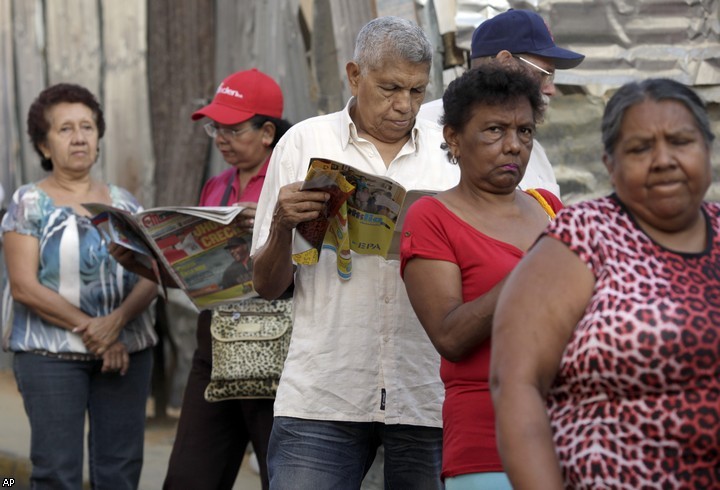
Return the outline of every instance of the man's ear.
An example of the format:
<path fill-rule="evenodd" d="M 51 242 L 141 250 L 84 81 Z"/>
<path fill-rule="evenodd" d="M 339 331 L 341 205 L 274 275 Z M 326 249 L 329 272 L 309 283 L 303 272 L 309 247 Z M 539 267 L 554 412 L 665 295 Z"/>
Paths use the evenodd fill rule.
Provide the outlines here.
<path fill-rule="evenodd" d="M 346 72 L 352 96 L 356 96 L 360 78 L 361 76 L 361 70 L 358 64 L 353 61 L 349 61 L 346 65 Z"/>
<path fill-rule="evenodd" d="M 507 64 L 513 61 L 513 54 L 506 50 L 501 50 L 495 57 L 496 60 L 502 64 Z"/>

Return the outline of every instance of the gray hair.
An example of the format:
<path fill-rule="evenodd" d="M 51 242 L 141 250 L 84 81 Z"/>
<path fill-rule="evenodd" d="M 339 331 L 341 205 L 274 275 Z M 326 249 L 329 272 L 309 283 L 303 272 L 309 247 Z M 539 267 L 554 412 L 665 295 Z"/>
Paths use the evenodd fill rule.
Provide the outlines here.
<path fill-rule="evenodd" d="M 711 128 L 705 104 L 693 90 L 683 84 L 667 78 L 652 78 L 639 82 L 631 82 L 624 85 L 611 97 L 605 109 L 602 120 L 602 139 L 605 151 L 609 156 L 613 153 L 620 135 L 620 128 L 626 111 L 631 107 L 646 100 L 658 101 L 667 100 L 673 100 L 684 104 L 693 116 L 709 149 L 714 139 L 714 135 Z"/>
<path fill-rule="evenodd" d="M 427 64 L 429 69 L 432 59 L 432 46 L 426 33 L 416 24 L 403 18 L 392 16 L 386 16 L 377 18 L 367 23 L 359 32 L 356 42 L 353 61 L 360 67 L 361 73 L 365 73 L 369 70 L 379 67 L 389 59 L 397 59 L 416 64 Z"/>

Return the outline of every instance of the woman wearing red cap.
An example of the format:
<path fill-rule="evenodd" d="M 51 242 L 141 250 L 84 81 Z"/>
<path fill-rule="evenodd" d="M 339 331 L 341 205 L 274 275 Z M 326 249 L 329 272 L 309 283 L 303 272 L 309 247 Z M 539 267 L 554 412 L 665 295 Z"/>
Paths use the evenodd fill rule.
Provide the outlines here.
<path fill-rule="evenodd" d="M 257 456 L 263 490 L 268 488 L 266 460 L 267 447 L 273 420 L 273 399 L 228 400 L 210 403 L 205 400 L 204 393 L 210 381 L 212 357 L 211 353 L 210 310 L 204 310 L 198 318 L 197 338 L 198 346 L 194 354 L 186 388 L 175 440 L 163 489 L 232 489 L 244 455 L 247 444 L 251 442 Z M 230 168 L 207 181 L 202 190 L 199 205 L 204 206 L 240 205 L 246 208 L 240 226 L 251 233 L 257 203 L 273 148 L 291 124 L 282 118 L 283 96 L 280 87 L 272 78 L 256 69 L 234 73 L 222 81 L 211 103 L 193 114 L 192 120 L 209 119 L 204 127 Z M 112 253 L 127 267 L 140 273 L 138 264 L 123 251 Z"/>
<path fill-rule="evenodd" d="M 268 489 L 266 461 L 267 446 L 273 421 L 273 399 L 229 400 L 211 403 L 205 400 L 204 391 L 210 380 L 211 364 L 210 312 L 205 310 L 199 316 L 197 336 L 198 345 L 188 379 L 176 436 L 164 485 L 165 489 L 229 489 L 233 486 L 248 443 L 252 442 L 258 460 L 263 489 Z M 276 143 L 291 125 L 282 119 L 283 97 L 280 87 L 273 79 L 256 69 L 231 74 L 219 86 L 212 102 L 192 115 L 193 121 L 208 117 L 205 129 L 231 168 L 208 180 L 202 191 L 199 205 L 204 206 L 217 206 L 239 204 L 249 209 L 251 213 L 244 213 L 247 231 L 252 231 L 255 208 L 264 180 L 271 153 Z"/>

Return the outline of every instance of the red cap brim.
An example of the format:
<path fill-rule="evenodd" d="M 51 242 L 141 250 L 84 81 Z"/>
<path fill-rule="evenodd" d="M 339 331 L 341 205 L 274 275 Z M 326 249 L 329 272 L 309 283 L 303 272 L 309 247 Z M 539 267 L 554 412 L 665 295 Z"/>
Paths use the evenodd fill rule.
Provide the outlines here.
<path fill-rule="evenodd" d="M 255 115 L 254 113 L 238 110 L 212 101 L 212 103 L 193 113 L 191 117 L 192 120 L 198 120 L 204 117 L 211 119 L 218 124 L 227 125 L 232 125 L 239 124 L 249 119 Z"/>

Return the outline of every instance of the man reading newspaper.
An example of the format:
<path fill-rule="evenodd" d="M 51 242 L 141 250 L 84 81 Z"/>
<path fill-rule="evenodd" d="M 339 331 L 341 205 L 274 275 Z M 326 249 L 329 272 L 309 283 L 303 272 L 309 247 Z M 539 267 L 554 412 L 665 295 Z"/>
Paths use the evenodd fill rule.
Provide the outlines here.
<path fill-rule="evenodd" d="M 380 17 L 369 22 L 358 35 L 354 59 L 345 65 L 352 97 L 342 111 L 305 120 L 292 127 L 275 147 L 259 202 L 253 235 L 254 283 L 257 292 L 268 299 L 277 297 L 294 281 L 294 324 L 291 344 L 277 394 L 268 458 L 271 488 L 316 489 L 358 488 L 374 459 L 378 446 L 384 446 L 386 479 L 389 488 L 440 489 L 443 387 L 439 377 L 439 358 L 412 309 L 399 274 L 399 262 L 373 254 L 352 253 L 352 277 L 345 281 L 338 276 L 336 254 L 325 249 L 314 265 L 292 265 L 292 250 L 295 225 L 327 213 L 325 205 L 331 194 L 322 190 L 301 190 L 311 158 L 329 159 L 350 165 L 366 173 L 389 177 L 407 189 L 443 190 L 458 183 L 459 169 L 449 163 L 440 145 L 443 140 L 440 127 L 436 123 L 415 118 L 429 80 L 432 48 L 425 33 L 414 23 L 395 17 Z"/>

